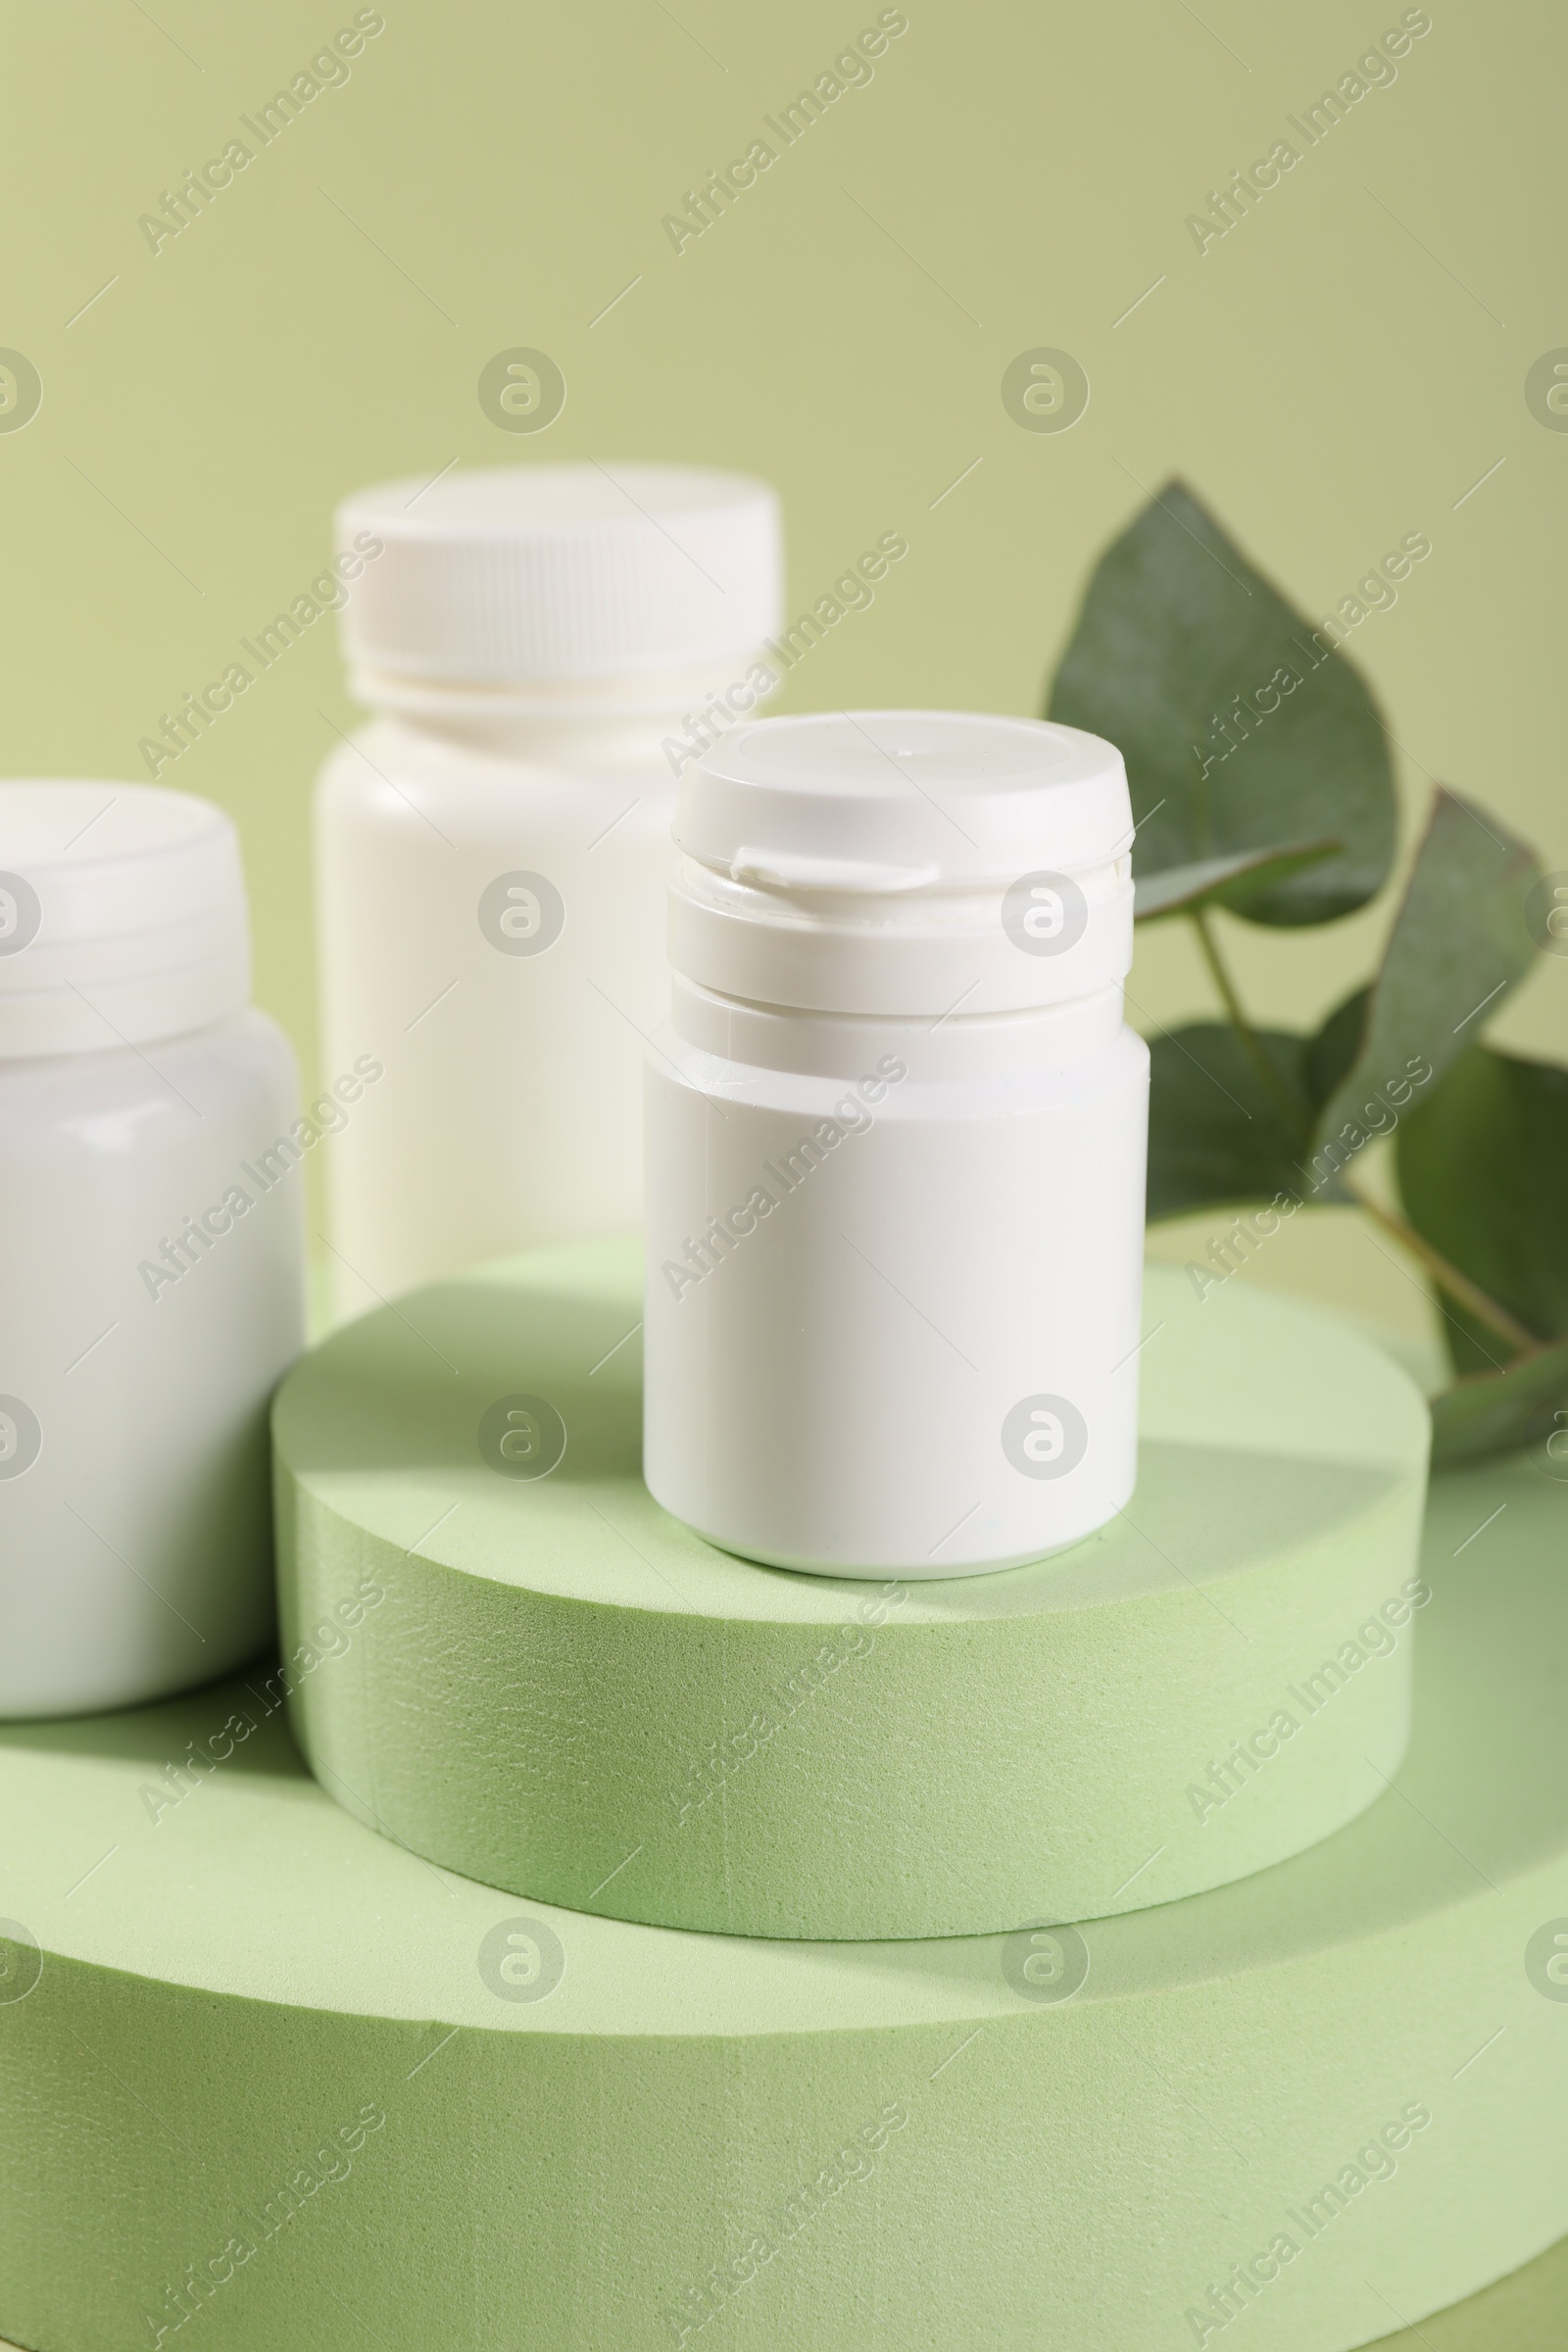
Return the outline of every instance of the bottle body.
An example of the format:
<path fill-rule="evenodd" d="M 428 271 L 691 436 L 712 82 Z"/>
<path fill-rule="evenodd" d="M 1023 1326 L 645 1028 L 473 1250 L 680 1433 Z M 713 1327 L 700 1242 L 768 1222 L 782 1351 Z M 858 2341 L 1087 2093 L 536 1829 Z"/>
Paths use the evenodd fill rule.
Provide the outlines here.
<path fill-rule="evenodd" d="M 717 1545 L 771 1564 L 825 1574 L 929 1578 L 1009 1567 L 1075 1542 L 1125 1504 L 1135 1482 L 1148 1050 L 1121 1022 L 1119 988 L 1061 1010 L 962 1023 L 760 1013 L 677 985 L 674 1022 L 649 1057 L 646 1478 L 657 1500 Z M 724 1053 L 725 1033 L 770 1055 L 770 1067 Z"/>
<path fill-rule="evenodd" d="M 489 1256 L 636 1225 L 640 1215 L 641 1051 L 664 1007 L 662 898 L 678 766 L 777 683 L 760 651 L 780 620 L 781 550 L 777 495 L 762 481 L 707 467 L 593 462 L 461 468 L 358 490 L 339 507 L 334 526 L 354 592 L 340 611 L 352 693 L 377 719 L 328 761 L 318 796 L 317 856 L 324 1047 L 329 1074 L 372 1054 L 385 1075 L 328 1164 L 336 1304 L 344 1314 Z"/>
<path fill-rule="evenodd" d="M 81 1712 L 145 1702 L 216 1677 L 255 1653 L 273 1624 L 267 1416 L 272 1386 L 303 1346 L 303 1228 L 296 1071 L 290 1046 L 268 1017 L 248 1010 L 205 1028 L 133 1049 L 0 1059 L 0 1719 Z"/>
<path fill-rule="evenodd" d="M 345 1313 L 475 1261 L 559 1238 L 626 1229 L 640 1222 L 642 1053 L 667 1002 L 663 899 L 675 785 L 654 724 L 523 728 L 498 738 L 381 719 L 327 761 L 317 796 L 317 855 L 324 1061 L 327 1077 L 369 1052 L 385 1073 L 332 1149 L 327 1175 L 338 1306 Z"/>

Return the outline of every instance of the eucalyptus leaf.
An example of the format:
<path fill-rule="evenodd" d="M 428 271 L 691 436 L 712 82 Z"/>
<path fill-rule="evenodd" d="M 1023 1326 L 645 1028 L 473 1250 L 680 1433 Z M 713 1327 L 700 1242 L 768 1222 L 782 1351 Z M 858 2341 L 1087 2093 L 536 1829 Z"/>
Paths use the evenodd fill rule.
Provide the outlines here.
<path fill-rule="evenodd" d="M 1568 1451 L 1563 1439 L 1568 1427 L 1568 1340 L 1525 1354 L 1503 1369 L 1466 1378 L 1432 1400 L 1434 1466 L 1440 1468 L 1534 1446 L 1551 1448 L 1543 1465 L 1553 1475 L 1568 1478 Z"/>
<path fill-rule="evenodd" d="M 1254 566 L 1183 484 L 1170 483 L 1100 560 L 1050 695 L 1048 716 L 1108 737 L 1124 753 L 1139 830 L 1133 861 L 1141 885 L 1179 869 L 1214 864 L 1224 869 L 1208 892 L 1251 921 L 1288 926 L 1328 921 L 1364 904 L 1387 878 L 1395 843 L 1395 803 L 1386 730 L 1361 673 Z M 1284 873 L 1271 871 L 1271 859 L 1328 840 L 1342 845 L 1334 854 Z M 1231 861 L 1255 852 L 1265 860 L 1249 880 Z"/>
<path fill-rule="evenodd" d="M 1363 988 L 1345 1001 L 1312 1036 L 1268 1029 L 1252 1033 L 1275 1076 L 1270 1087 L 1230 1023 L 1201 1021 L 1152 1039 L 1149 1201 L 1150 1221 L 1211 1207 L 1236 1207 L 1288 1195 L 1302 1205 L 1349 1200 L 1332 1170 L 1309 1159 L 1308 1144 L 1318 1107 L 1344 1076 L 1356 1052 L 1369 992 Z"/>
<path fill-rule="evenodd" d="M 1321 1108 L 1314 1138 L 1315 1165 L 1343 1164 L 1376 1135 L 1394 1131 L 1408 1106 L 1425 1095 L 1475 1040 L 1477 1023 L 1493 1016 L 1537 953 L 1525 917 L 1525 899 L 1540 870 L 1533 852 L 1495 819 L 1482 814 L 1458 796 L 1441 787 L 1379 969 L 1366 1000 L 1359 1041 L 1348 1069 Z"/>
<path fill-rule="evenodd" d="M 1237 1208 L 1301 1191 L 1301 1136 L 1289 1122 L 1230 1025 L 1202 1021 L 1152 1039 L 1148 1216 L 1152 1222 L 1210 1207 Z M 1306 1103 L 1304 1065 L 1308 1041 L 1289 1032 L 1256 1032 L 1282 1090 Z"/>
<path fill-rule="evenodd" d="M 1152 920 L 1204 904 L 1231 906 L 1238 897 L 1244 899 L 1263 885 L 1274 885 L 1329 858 L 1345 846 L 1339 839 L 1332 839 L 1277 851 L 1251 851 L 1139 875 L 1135 883 L 1135 921 Z"/>
<path fill-rule="evenodd" d="M 1356 1061 L 1364 1032 L 1371 990 L 1369 983 L 1354 991 L 1326 1019 L 1308 1048 L 1307 1070 L 1309 1090 L 1318 1110 L 1345 1082 Z"/>
<path fill-rule="evenodd" d="M 1342 1093 L 1361 1054 L 1372 993 L 1370 983 L 1353 992 L 1330 1014 L 1307 1047 L 1304 1064 L 1305 1085 L 1312 1102 L 1314 1130 L 1328 1102 Z M 1303 1153 L 1305 1184 L 1310 1197 L 1324 1203 L 1348 1204 L 1355 1197 L 1345 1176 L 1355 1154 L 1343 1137 L 1338 1151 L 1323 1148 L 1315 1132 L 1313 1141 L 1318 1147 L 1309 1158 Z M 1364 1122 L 1356 1131 L 1362 1139 L 1356 1150 L 1392 1125 L 1396 1114 L 1382 1099 L 1377 1105 L 1363 1104 Z M 1413 1084 L 1403 1090 L 1405 1102 L 1413 1100 Z"/>
<path fill-rule="evenodd" d="M 1543 1342 L 1568 1338 L 1568 1070 L 1475 1046 L 1463 1054 L 1441 1085 L 1399 1130 L 1396 1148 L 1397 1180 L 1406 1216 L 1429 1243 Z M 1446 1337 L 1456 1372 L 1463 1374 L 1490 1368 L 1499 1354 L 1499 1340 L 1450 1302 Z"/>

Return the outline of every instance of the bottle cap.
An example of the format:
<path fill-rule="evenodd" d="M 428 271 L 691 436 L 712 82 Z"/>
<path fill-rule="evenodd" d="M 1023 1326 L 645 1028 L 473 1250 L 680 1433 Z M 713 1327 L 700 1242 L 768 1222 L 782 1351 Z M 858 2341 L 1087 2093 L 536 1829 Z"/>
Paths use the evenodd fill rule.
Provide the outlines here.
<path fill-rule="evenodd" d="M 1011 879 L 1023 870 L 1048 866 L 1068 872 L 1104 863 L 1129 850 L 1133 826 L 1124 765 L 1119 751 L 1095 735 L 1048 722 L 979 713 L 917 710 L 822 713 L 760 721 L 738 728 L 709 749 L 688 772 L 680 795 L 674 837 L 686 853 L 735 873 L 754 865 L 789 886 L 887 891 Z"/>
<path fill-rule="evenodd" d="M 193 1031 L 233 1015 L 249 1003 L 249 944 L 246 901 L 237 836 L 230 818 L 205 800 L 164 788 L 112 781 L 30 781 L 0 782 L 0 1058 L 113 1051 Z"/>
<path fill-rule="evenodd" d="M 903 1015 L 992 1012 L 1054 1004 L 1120 982 L 1131 960 L 1133 821 L 1122 756 L 1103 739 L 1054 723 L 981 713 L 879 710 L 778 718 L 736 727 L 686 771 L 673 831 L 686 859 L 671 888 L 671 957 L 682 975 L 728 995 L 798 1008 Z"/>
<path fill-rule="evenodd" d="M 339 507 L 335 520 L 340 568 L 360 558 L 340 618 L 346 657 L 362 669 L 458 683 L 525 685 L 694 667 L 751 652 L 780 625 L 781 531 L 777 495 L 766 483 L 738 474 L 667 466 L 582 464 L 459 470 L 427 485 L 416 478 L 356 492 Z"/>

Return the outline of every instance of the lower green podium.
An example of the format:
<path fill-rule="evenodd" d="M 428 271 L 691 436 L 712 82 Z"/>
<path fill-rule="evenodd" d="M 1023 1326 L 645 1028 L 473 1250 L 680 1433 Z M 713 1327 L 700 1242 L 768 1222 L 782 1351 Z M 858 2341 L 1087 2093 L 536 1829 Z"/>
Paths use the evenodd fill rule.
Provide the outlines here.
<path fill-rule="evenodd" d="M 307 1775 L 287 1732 L 279 1679 L 263 1672 L 160 1708 L 0 1732 L 0 2332 L 35 2352 L 140 2352 L 178 2341 L 221 2352 L 301 2352 L 322 2342 L 405 2352 L 643 2352 L 696 2344 L 737 2352 L 1172 2352 L 1191 2344 L 1341 2352 L 1416 2328 L 1443 2352 L 1469 2323 L 1459 2307 L 1568 2235 L 1568 1923 L 1567 1494 L 1525 1462 L 1441 1481 L 1426 1515 L 1409 1749 L 1355 1817 L 1278 1867 L 1156 1907 L 1001 1934 L 873 1942 L 742 1937 L 628 1923 L 476 1885 L 357 1821 Z M 316 1650 L 311 1682 L 353 1675 L 391 1599 L 368 1553 L 357 1607 Z M 1488 2328 L 1511 2292 L 1541 2301 L 1527 2272 L 1479 2305 Z"/>

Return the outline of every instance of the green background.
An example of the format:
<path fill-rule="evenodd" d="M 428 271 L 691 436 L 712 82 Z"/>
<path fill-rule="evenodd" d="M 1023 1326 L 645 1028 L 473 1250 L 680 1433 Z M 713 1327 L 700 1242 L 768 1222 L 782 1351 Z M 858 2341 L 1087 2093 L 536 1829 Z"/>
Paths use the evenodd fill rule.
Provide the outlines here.
<path fill-rule="evenodd" d="M 839 0 L 773 10 L 729 0 L 625 0 L 555 10 L 387 0 L 384 30 L 192 224 L 154 255 L 137 221 L 302 69 L 355 10 L 284 0 L 246 16 L 203 0 L 100 0 L 13 18 L 7 172 L 11 251 L 0 337 L 38 368 L 44 402 L 25 429 L 0 434 L 9 773 L 145 776 L 136 744 L 322 568 L 332 503 L 353 485 L 463 464 L 583 458 L 705 461 L 768 475 L 786 499 L 792 611 L 815 599 L 881 531 L 903 531 L 911 553 L 792 677 L 780 709 L 910 703 L 1033 711 L 1095 553 L 1177 470 L 1313 616 L 1332 608 L 1405 532 L 1425 531 L 1434 553 L 1351 637 L 1396 737 L 1407 826 L 1437 775 L 1488 803 L 1568 868 L 1558 723 L 1567 440 L 1526 407 L 1526 370 L 1568 338 L 1561 262 L 1563 18 L 1545 6 L 1431 7 L 1432 29 L 1237 228 L 1200 254 L 1185 220 L 1399 19 L 1399 6 L 1330 0 L 1309 10 L 1154 0 L 1097 10 L 908 0 L 908 29 L 716 225 L 676 255 L 661 221 L 878 16 Z M 219 800 L 242 825 L 255 910 L 259 992 L 315 1066 L 308 798 L 315 770 L 352 715 L 324 619 L 160 779 Z M 1295 937 L 1227 924 L 1244 986 L 1262 1016 L 1310 1020 L 1365 970 L 1388 916 L 1385 907 Z M 1257 1269 L 1407 1320 L 1423 1311 L 1411 1278 L 1343 1211 L 1288 1227 Z M 475 381 L 497 350 L 545 349 L 566 375 L 565 411 L 538 437 L 505 434 L 479 409 Z M 1037 345 L 1070 351 L 1091 380 L 1089 410 L 1067 433 L 1021 430 L 1000 398 L 1007 363 Z M 1141 1026 L 1210 1009 L 1211 997 L 1183 928 L 1144 934 L 1132 986 Z M 1496 1028 L 1504 1041 L 1560 1054 L 1568 959 L 1545 959 Z M 1160 1240 L 1184 1255 L 1202 1224 Z"/>

